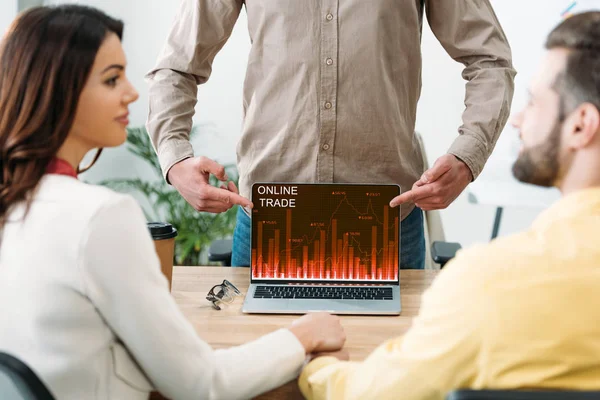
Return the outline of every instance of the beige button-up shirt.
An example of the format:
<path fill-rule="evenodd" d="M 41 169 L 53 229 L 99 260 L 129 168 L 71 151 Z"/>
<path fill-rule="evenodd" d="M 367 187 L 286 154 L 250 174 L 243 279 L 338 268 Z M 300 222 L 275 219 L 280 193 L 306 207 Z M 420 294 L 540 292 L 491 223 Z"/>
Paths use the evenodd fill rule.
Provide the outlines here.
<path fill-rule="evenodd" d="M 514 88 L 510 46 L 488 0 L 183 0 L 178 16 L 155 68 L 148 75 L 150 86 L 150 113 L 147 125 L 165 176 L 172 165 L 194 154 L 189 138 L 197 95 L 197 86 L 209 80 L 213 60 L 228 38 L 243 6 L 247 9 L 249 31 L 252 44 L 244 87 L 242 135 L 237 147 L 241 194 L 249 198 L 253 182 L 331 182 L 396 183 L 408 191 L 423 172 L 422 156 L 414 132 L 417 104 L 421 88 L 421 54 L 420 41 L 424 13 L 434 33 L 451 57 L 465 65 L 463 76 L 467 81 L 463 123 L 449 152 L 465 162 L 477 178 L 508 118 Z M 403 207 L 403 218 L 413 207 Z"/>

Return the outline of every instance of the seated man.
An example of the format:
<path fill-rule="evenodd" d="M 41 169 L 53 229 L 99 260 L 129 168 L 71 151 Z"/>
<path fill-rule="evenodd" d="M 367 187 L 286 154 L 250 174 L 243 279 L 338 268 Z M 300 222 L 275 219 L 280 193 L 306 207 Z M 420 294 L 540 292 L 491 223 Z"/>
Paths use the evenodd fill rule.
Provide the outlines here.
<path fill-rule="evenodd" d="M 546 45 L 548 52 L 530 90 L 531 99 L 525 109 L 514 117 L 513 124 L 519 130 L 523 145 L 512 172 L 520 181 L 547 187 L 556 185 L 565 197 L 540 215 L 528 231 L 463 251 L 446 267 L 423 297 L 421 312 L 405 337 L 390 340 L 378 348 L 363 362 L 341 362 L 333 357 L 320 357 L 307 365 L 300 379 L 301 392 L 309 399 L 443 399 L 449 391 L 459 388 L 493 388 L 600 389 L 600 15 L 600 11 L 576 15 L 565 21 L 550 34 Z"/>

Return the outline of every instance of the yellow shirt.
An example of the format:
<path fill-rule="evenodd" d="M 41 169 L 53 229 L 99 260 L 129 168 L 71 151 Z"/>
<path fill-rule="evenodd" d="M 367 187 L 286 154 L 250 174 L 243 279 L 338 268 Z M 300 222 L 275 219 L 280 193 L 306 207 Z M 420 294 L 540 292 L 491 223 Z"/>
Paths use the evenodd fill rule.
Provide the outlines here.
<path fill-rule="evenodd" d="M 377 348 L 364 362 L 341 362 L 331 357 L 320 358 L 308 364 L 300 377 L 300 388 L 308 399 L 443 399 L 449 391 L 458 388 L 553 388 L 600 389 L 600 187 L 568 195 L 544 212 L 528 231 L 462 251 L 443 271 L 424 295 L 420 312 L 409 332 L 403 337 L 389 340 Z"/>

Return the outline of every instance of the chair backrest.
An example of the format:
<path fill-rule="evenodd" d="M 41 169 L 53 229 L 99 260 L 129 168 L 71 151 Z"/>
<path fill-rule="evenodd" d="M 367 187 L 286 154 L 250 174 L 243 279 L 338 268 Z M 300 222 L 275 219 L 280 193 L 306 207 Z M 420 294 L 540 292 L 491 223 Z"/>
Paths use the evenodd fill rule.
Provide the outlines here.
<path fill-rule="evenodd" d="M 461 390 L 450 393 L 445 400 L 593 400 L 600 399 L 600 391 L 589 392 L 579 391 L 538 391 L 486 390 Z"/>
<path fill-rule="evenodd" d="M 445 242 L 445 236 L 441 219 L 440 211 L 433 210 L 435 211 L 428 211 L 424 212 L 424 222 L 426 246 L 425 269 L 440 269 L 439 265 L 433 262 L 430 251 L 432 243 L 436 241 Z M 415 133 L 422 155 L 424 168 L 426 171 L 429 167 L 429 164 L 424 145 L 422 136 L 417 132 Z"/>
<path fill-rule="evenodd" d="M 0 352 L 0 399 L 7 400 L 54 400 L 54 398 L 47 388 L 32 370 L 24 363 L 18 359 L 6 353 Z"/>

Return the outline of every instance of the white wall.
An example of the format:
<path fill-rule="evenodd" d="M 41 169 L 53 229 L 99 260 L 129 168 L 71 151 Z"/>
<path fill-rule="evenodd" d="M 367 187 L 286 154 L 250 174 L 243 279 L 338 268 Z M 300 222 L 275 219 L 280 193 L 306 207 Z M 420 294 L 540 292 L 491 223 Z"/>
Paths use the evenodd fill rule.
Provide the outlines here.
<path fill-rule="evenodd" d="M 223 163 L 235 163 L 235 146 L 241 127 L 242 99 L 242 88 L 247 58 L 250 48 L 245 14 L 243 10 L 230 40 L 214 62 L 214 72 L 208 83 L 200 87 L 195 124 L 201 127 L 200 132 L 194 143 L 196 153 L 206 155 Z M 140 93 L 140 99 L 130 107 L 131 117 L 131 127 L 145 124 L 148 111 L 148 94 L 144 76 L 153 66 L 170 29 L 180 0 L 171 0 L 167 2 L 163 0 L 46 0 L 45 4 L 53 4 L 70 2 L 94 6 L 125 22 L 124 45 L 128 60 L 128 76 Z M 146 176 L 147 171 L 145 167 L 131 158 L 130 154 L 123 147 L 118 149 L 107 149 L 99 160 L 98 167 L 87 173 L 85 179 L 92 181 L 96 181 L 110 177 Z"/>
<path fill-rule="evenodd" d="M 423 57 L 423 89 L 418 111 L 417 125 L 416 129 L 424 134 L 427 153 L 431 162 L 445 152 L 456 136 L 456 129 L 461 123 L 461 115 L 464 109 L 464 90 L 465 82 L 461 77 L 462 65 L 455 62 L 447 55 L 427 26 L 424 32 L 422 45 Z M 560 21 L 560 11 L 551 11 L 538 6 L 551 1 L 545 0 L 527 0 L 525 4 L 520 0 L 490 0 L 507 35 L 513 51 L 513 62 L 517 72 L 515 95 L 513 103 L 513 112 L 519 109 L 524 103 L 528 82 L 532 74 L 531 70 L 536 66 L 542 53 L 544 38 L 550 29 L 547 25 L 547 20 Z M 467 194 L 463 193 L 447 210 L 441 211 L 447 240 L 460 242 L 465 245 L 489 240 L 496 209 L 492 206 L 470 204 L 467 199 Z M 515 130 L 507 124 L 487 165 L 479 179 L 485 179 L 499 175 L 503 178 L 509 178 L 511 161 L 516 157 L 515 144 L 518 140 Z M 542 210 L 532 209 L 509 208 L 505 210 L 500 228 L 500 236 L 526 229 Z M 556 3 L 562 0 L 551 0 Z"/>
<path fill-rule="evenodd" d="M 16 15 L 17 11 L 17 0 L 0 0 L 0 38 L 4 34 L 9 25 Z"/>
<path fill-rule="evenodd" d="M 229 41 L 215 60 L 212 76 L 208 82 L 199 88 L 199 101 L 195 122 L 201 125 L 201 134 L 194 144 L 197 154 L 203 154 L 224 163 L 235 162 L 235 146 L 241 128 L 242 90 L 246 62 L 250 47 L 245 13 L 243 11 Z M 424 67 L 423 72 L 424 86 L 418 114 L 417 129 L 424 135 L 428 154 L 431 161 L 444 154 L 456 135 L 464 105 L 464 82 L 461 77 L 462 66 L 456 63 L 448 57 L 427 27 L 423 36 Z M 146 119 L 148 99 L 146 85 L 142 77 L 153 65 L 171 25 L 179 0 L 83 0 L 79 2 L 98 7 L 126 22 L 124 45 L 129 61 L 128 75 L 140 92 L 140 100 L 131 107 L 133 125 L 143 125 Z M 466 195 L 462 194 L 450 208 L 441 212 L 448 240 L 458 241 L 465 245 L 489 240 L 495 208 L 469 204 Z M 102 157 L 98 167 L 88 173 L 87 179 L 94 181 L 108 177 L 144 175 L 148 172 L 123 149 L 108 150 Z M 507 32 L 510 42 L 515 42 L 532 33 L 536 17 L 517 12 L 523 0 L 491 0 L 496 6 L 499 19 L 512 25 L 511 32 Z M 501 230 L 502 235 L 520 230 L 528 226 L 540 210 L 507 209 L 505 213 Z M 537 63 L 542 43 L 538 47 L 528 52 L 514 54 L 515 67 Z M 547 0 L 527 0 L 541 5 Z M 525 81 L 516 90 L 524 91 Z"/>
<path fill-rule="evenodd" d="M 426 29 L 423 39 L 424 70 L 423 75 L 424 86 L 418 112 L 417 129 L 425 135 L 426 148 L 430 159 L 439 156 L 452 142 L 463 110 L 464 82 L 460 77 L 462 66 L 449 59 L 430 31 Z M 518 72 L 515 83 L 516 87 L 513 105 L 513 113 L 521 109 L 527 102 L 527 89 L 544 52 L 544 43 L 548 33 L 562 20 L 562 12 L 571 4 L 572 0 L 490 0 L 511 44 L 514 66 Z M 494 207 L 469 204 L 465 193 L 448 209 L 441 213 L 448 239 L 459 241 L 464 244 L 487 240 L 491 232 L 495 211 Z M 523 192 L 524 185 L 517 184 L 510 171 L 513 162 L 518 154 L 519 144 L 517 132 L 508 124 L 503 132 L 487 165 L 479 179 L 486 180 L 514 181 L 516 193 Z M 530 208 L 506 208 L 502 220 L 500 236 L 526 229 L 542 210 Z M 579 0 L 573 12 L 600 10 L 600 0 Z M 555 192 L 544 192 L 550 201 L 554 200 Z M 539 198 L 542 191 L 538 189 L 534 194 Z"/>

